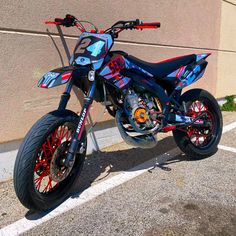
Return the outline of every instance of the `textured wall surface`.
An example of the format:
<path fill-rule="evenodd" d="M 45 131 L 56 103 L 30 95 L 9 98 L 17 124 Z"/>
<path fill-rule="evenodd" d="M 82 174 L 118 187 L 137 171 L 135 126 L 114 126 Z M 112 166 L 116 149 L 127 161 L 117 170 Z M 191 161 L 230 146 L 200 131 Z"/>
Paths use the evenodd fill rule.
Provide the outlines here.
<path fill-rule="evenodd" d="M 221 19 L 220 40 L 218 58 L 218 73 L 217 88 L 216 97 L 222 97 L 226 95 L 236 95 L 236 69 L 235 71 L 236 63 L 236 0 L 231 0 L 229 1 L 222 1 L 221 12 Z"/>
<path fill-rule="evenodd" d="M 119 0 L 115 1 L 105 0 L 94 1 L 90 0 L 46 1 L 31 1 L 23 0 L 1 1 L 0 13 L 1 17 L 0 26 L 0 50 L 1 54 L 0 61 L 1 74 L 0 87 L 0 118 L 1 122 L 0 133 L 0 142 L 4 142 L 22 138 L 34 122 L 44 114 L 56 108 L 62 91 L 64 87 L 45 90 L 37 88 L 36 84 L 42 74 L 54 68 L 62 65 L 61 60 L 51 40 L 47 35 L 46 28 L 51 32 L 57 33 L 54 26 L 45 26 L 42 22 L 57 17 L 63 17 L 68 12 L 80 18 L 92 21 L 100 28 L 106 28 L 118 20 L 126 20 L 139 18 L 144 21 L 159 21 L 163 24 L 160 30 L 146 30 L 141 32 L 129 31 L 124 32 L 115 44 L 114 49 L 124 50 L 133 55 L 145 60 L 154 62 L 171 57 L 193 53 L 212 52 L 207 71 L 203 79 L 193 86 L 202 87 L 209 90 L 216 95 L 223 96 L 228 92 L 228 87 L 221 93 L 221 86 L 217 85 L 218 73 L 218 66 L 222 75 L 226 67 L 220 67 L 219 54 L 221 62 L 235 60 L 233 52 L 228 58 L 226 54 L 230 50 L 236 50 L 235 45 L 232 49 L 230 38 L 224 39 L 219 36 L 223 32 L 231 32 L 228 28 L 222 29 L 221 12 L 222 3 L 225 9 L 228 3 L 217 0 L 197 0 L 193 1 L 185 0 L 149 0 L 145 1 L 137 0 Z M 65 33 L 69 36 L 67 40 L 71 52 L 76 41 L 73 37 L 79 35 L 75 29 L 66 29 Z M 65 53 L 58 37 L 53 37 L 61 52 L 64 62 L 67 62 Z M 74 96 L 68 106 L 75 111 L 79 111 L 80 107 Z M 91 113 L 97 118 L 101 105 L 95 104 Z M 227 78 L 232 79 L 234 74 L 233 70 L 231 75 Z M 104 119 L 111 119 L 107 114 Z M 234 5 L 230 4 L 230 7 L 235 9 Z M 227 8 L 225 16 L 227 22 Z M 233 18 L 234 11 L 231 15 Z M 229 71 L 233 68 L 230 66 Z"/>

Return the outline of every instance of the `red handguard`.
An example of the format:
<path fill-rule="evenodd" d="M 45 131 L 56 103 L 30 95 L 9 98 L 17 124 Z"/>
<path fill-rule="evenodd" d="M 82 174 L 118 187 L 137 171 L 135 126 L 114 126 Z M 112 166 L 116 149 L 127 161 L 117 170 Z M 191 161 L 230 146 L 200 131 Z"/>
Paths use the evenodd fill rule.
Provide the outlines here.
<path fill-rule="evenodd" d="M 60 25 L 61 23 L 60 22 L 50 21 L 46 21 L 45 24 L 49 24 Z"/>
<path fill-rule="evenodd" d="M 133 27 L 136 29 L 140 29 L 153 28 L 160 28 L 161 25 L 160 22 L 145 22 L 141 24 Z"/>
<path fill-rule="evenodd" d="M 64 21 L 64 19 L 59 18 L 55 18 L 55 21 L 46 21 L 45 24 L 51 24 L 58 25 L 62 25 Z"/>

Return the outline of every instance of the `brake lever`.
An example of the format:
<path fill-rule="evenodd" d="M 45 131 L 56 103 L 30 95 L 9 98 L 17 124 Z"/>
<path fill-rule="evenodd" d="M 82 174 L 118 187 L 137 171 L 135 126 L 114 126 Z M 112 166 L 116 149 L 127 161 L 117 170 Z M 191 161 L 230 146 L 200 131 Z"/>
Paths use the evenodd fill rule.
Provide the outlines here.
<path fill-rule="evenodd" d="M 74 15 L 66 14 L 65 18 L 76 20 L 76 17 L 72 16 Z"/>
<path fill-rule="evenodd" d="M 136 19 L 135 25 L 139 25 L 142 24 L 142 20 L 141 22 L 140 19 Z"/>
<path fill-rule="evenodd" d="M 77 25 L 76 24 L 76 19 L 73 15 L 67 14 L 63 20 L 63 21 L 62 25 L 66 27 L 69 27 Z"/>
<path fill-rule="evenodd" d="M 129 24 L 126 29 L 130 29 L 131 30 L 135 29 L 136 26 L 142 24 L 142 23 L 143 22 L 138 19 L 134 20 L 136 21 L 131 21 L 127 24 Z"/>

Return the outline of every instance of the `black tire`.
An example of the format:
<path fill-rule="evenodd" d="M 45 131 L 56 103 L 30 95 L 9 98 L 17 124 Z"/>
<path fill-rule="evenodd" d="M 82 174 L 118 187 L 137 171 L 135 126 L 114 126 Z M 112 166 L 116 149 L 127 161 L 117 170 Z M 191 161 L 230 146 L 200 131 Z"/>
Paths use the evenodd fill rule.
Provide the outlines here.
<path fill-rule="evenodd" d="M 218 104 L 215 98 L 208 92 L 202 89 L 193 89 L 186 92 L 182 95 L 180 99 L 180 103 L 185 102 L 187 111 L 195 101 L 199 101 L 207 107 L 209 114 L 211 114 L 212 119 L 212 123 L 211 134 L 207 137 L 207 141 L 199 145 L 195 145 L 191 140 L 188 134 L 187 130 L 182 130 L 174 129 L 173 132 L 174 139 L 178 147 L 189 157 L 195 159 L 201 159 L 209 157 L 216 153 L 218 149 L 217 147 L 220 141 L 222 133 L 223 122 L 222 121 L 222 115 Z"/>
<path fill-rule="evenodd" d="M 14 170 L 14 186 L 16 194 L 22 204 L 27 208 L 33 210 L 47 210 L 55 207 L 65 200 L 70 195 L 73 185 L 80 175 L 83 165 L 86 153 L 87 144 L 86 131 L 82 135 L 81 139 L 84 144 L 84 151 L 80 154 L 78 151 L 75 156 L 75 160 L 72 169 L 68 171 L 68 175 L 57 184 L 53 186 L 53 183 L 50 176 L 51 174 L 51 169 L 48 170 L 48 165 L 49 159 L 51 164 L 52 157 L 58 149 L 64 145 L 66 150 L 72 136 L 76 129 L 78 122 L 78 115 L 73 112 L 68 110 L 60 111 L 56 110 L 47 114 L 35 123 L 24 139 L 19 149 L 16 159 Z M 43 192 L 39 189 L 42 187 L 40 179 L 46 178 L 49 170 L 50 172 L 48 176 L 49 181 Z M 52 140 L 49 148 L 44 145 Z M 60 161 L 61 156 L 60 151 L 57 157 Z M 63 141 L 66 136 L 68 140 Z M 67 133 L 65 135 L 64 133 L 66 129 Z M 59 138 L 59 132 L 62 133 Z M 54 153 L 50 151 L 54 149 Z M 40 159 L 42 163 L 38 163 Z M 48 164 L 43 164 L 44 162 Z M 35 178 L 36 175 L 37 181 Z M 64 153 L 65 156 L 66 151 Z"/>

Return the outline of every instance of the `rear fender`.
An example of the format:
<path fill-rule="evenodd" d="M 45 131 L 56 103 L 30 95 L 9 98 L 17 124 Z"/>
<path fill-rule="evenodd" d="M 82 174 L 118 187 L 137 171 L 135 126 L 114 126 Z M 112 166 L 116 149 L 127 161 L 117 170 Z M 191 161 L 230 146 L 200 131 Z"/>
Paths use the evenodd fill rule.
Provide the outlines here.
<path fill-rule="evenodd" d="M 68 67 L 63 67 L 55 69 L 43 75 L 43 76 L 38 82 L 38 87 L 45 88 L 50 88 L 65 84 L 68 82 L 71 77 L 74 70 L 74 67 L 70 66 L 66 66 Z"/>
<path fill-rule="evenodd" d="M 185 87 L 188 86 L 193 83 L 199 80 L 203 75 L 207 66 L 208 62 L 204 60 L 207 57 L 203 58 L 198 61 L 197 61 L 191 65 L 186 66 L 185 71 L 184 69 L 184 73 L 181 77 L 180 80 L 175 89 L 177 90 L 181 90 Z"/>

